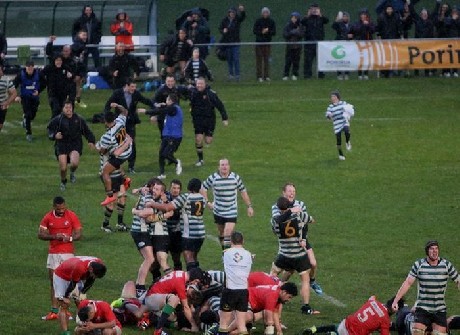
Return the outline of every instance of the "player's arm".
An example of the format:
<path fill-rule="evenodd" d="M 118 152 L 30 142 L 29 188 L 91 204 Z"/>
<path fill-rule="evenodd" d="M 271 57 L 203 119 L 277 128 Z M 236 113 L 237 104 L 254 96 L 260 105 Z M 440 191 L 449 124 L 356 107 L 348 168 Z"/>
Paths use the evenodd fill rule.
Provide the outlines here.
<path fill-rule="evenodd" d="M 113 151 L 113 155 L 116 157 L 117 157 L 123 153 L 124 151 L 128 149 L 132 142 L 132 138 L 127 133 L 124 141 L 123 141 L 121 145 L 120 145 Z"/>
<path fill-rule="evenodd" d="M 154 107 L 154 105 L 153 101 L 143 96 L 139 91 L 135 91 L 135 94 L 139 101 L 145 105 L 152 107 Z M 134 99 L 134 96 L 133 97 Z"/>
<path fill-rule="evenodd" d="M 96 141 L 94 133 L 92 132 L 87 123 L 83 118 L 80 118 L 81 126 L 81 132 L 84 137 L 85 137 L 89 144 L 95 145 Z"/>
<path fill-rule="evenodd" d="M 247 191 L 245 190 L 241 192 L 241 196 L 247 207 L 247 213 L 249 217 L 252 217 L 254 214 L 254 212 L 250 198 Z"/>
<path fill-rule="evenodd" d="M 223 103 L 214 91 L 210 90 L 210 95 L 211 101 L 215 107 L 220 113 L 223 121 L 228 121 L 228 115 L 226 111 L 225 107 Z"/>
<path fill-rule="evenodd" d="M 61 233 L 55 234 L 50 234 L 48 228 L 43 226 L 41 226 L 39 227 L 38 238 L 41 240 L 45 240 L 47 241 L 52 240 L 56 240 L 63 241 L 65 235 Z"/>
<path fill-rule="evenodd" d="M 273 319 L 275 330 L 277 335 L 281 335 L 283 334 L 283 330 L 281 326 L 281 304 L 279 304 L 279 305 L 275 311 L 273 313 Z"/>
<path fill-rule="evenodd" d="M 198 327 L 194 319 L 193 320 L 193 315 L 192 311 L 190 307 L 187 299 L 182 299 L 181 302 L 182 307 L 183 305 L 183 309 L 184 315 L 191 325 L 191 329 L 193 332 L 197 332 L 198 331 Z"/>
<path fill-rule="evenodd" d="M 16 97 L 18 96 L 16 88 L 15 88 L 13 84 L 8 90 L 8 98 L 2 105 L 2 107 L 3 109 L 7 109 L 10 104 L 15 101 Z"/>
<path fill-rule="evenodd" d="M 269 310 L 264 310 L 263 315 L 264 313 L 265 330 L 264 334 L 267 335 L 274 335 L 275 330 L 274 313 L 273 311 Z"/>
<path fill-rule="evenodd" d="M 119 112 L 122 115 L 126 117 L 127 117 L 128 113 L 128 110 L 123 106 L 117 103 L 114 102 L 110 103 L 110 105 L 111 108 L 116 108 Z"/>
<path fill-rule="evenodd" d="M 396 311 L 398 310 L 398 303 L 402 297 L 404 297 L 410 288 L 414 283 L 416 279 L 416 278 L 411 275 L 408 275 L 405 281 L 403 282 L 396 295 L 392 305 L 393 310 Z"/>
<path fill-rule="evenodd" d="M 163 212 L 167 212 L 172 211 L 176 209 L 175 205 L 171 202 L 167 203 L 165 203 L 150 202 L 145 205 L 147 207 L 145 208 L 140 210 L 138 209 L 134 209 L 132 210 L 132 214 L 134 214 L 144 218 L 149 216 L 155 214 L 155 209 L 159 210 Z"/>

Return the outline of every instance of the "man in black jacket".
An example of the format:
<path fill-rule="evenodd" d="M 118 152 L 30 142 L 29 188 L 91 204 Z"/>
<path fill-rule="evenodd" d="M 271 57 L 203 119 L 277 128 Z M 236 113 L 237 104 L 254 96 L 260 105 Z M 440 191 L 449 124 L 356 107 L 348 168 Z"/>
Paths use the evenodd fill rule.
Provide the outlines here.
<path fill-rule="evenodd" d="M 402 29 L 402 22 L 399 13 L 395 11 L 392 4 L 389 1 L 385 7 L 385 11 L 379 15 L 377 23 L 377 33 L 381 39 L 398 39 L 401 37 Z M 387 78 L 392 74 L 392 71 L 386 70 L 382 70 L 381 72 L 384 77 Z"/>
<path fill-rule="evenodd" d="M 84 30 L 86 31 L 88 35 L 87 44 L 96 45 L 87 48 L 87 52 L 85 56 L 84 62 L 87 67 L 88 61 L 88 55 L 91 54 L 93 58 L 94 65 L 97 69 L 100 66 L 98 45 L 101 41 L 102 34 L 101 29 L 101 23 L 96 17 L 93 10 L 92 6 L 86 4 L 83 8 L 81 16 L 74 21 L 72 29 L 72 36 L 74 40 L 76 39 L 79 31 Z"/>
<path fill-rule="evenodd" d="M 3 62 L 7 53 L 7 40 L 5 36 L 1 31 L 0 34 L 0 61 Z"/>
<path fill-rule="evenodd" d="M 112 86 L 115 90 L 123 87 L 128 79 L 130 78 L 132 73 L 139 75 L 139 66 L 135 58 L 130 54 L 125 52 L 125 45 L 122 43 L 118 43 L 116 46 L 114 55 L 111 59 L 109 65 L 109 71 L 112 77 Z"/>
<path fill-rule="evenodd" d="M 124 87 L 119 89 L 115 90 L 111 96 L 107 101 L 105 107 L 105 111 L 110 111 L 112 102 L 122 106 L 128 110 L 128 113 L 126 125 L 126 132 L 132 139 L 132 153 L 128 161 L 128 173 L 135 173 L 134 169 L 136 157 L 136 145 L 135 141 L 136 131 L 136 125 L 141 122 L 137 113 L 137 104 L 140 102 L 148 106 L 153 107 L 153 102 L 149 99 L 143 96 L 137 89 L 137 85 L 132 79 L 128 79 Z"/>
<path fill-rule="evenodd" d="M 48 138 L 55 141 L 55 153 L 58 159 L 59 163 L 61 180 L 60 187 L 63 192 L 66 188 L 67 180 L 67 166 L 70 162 L 70 181 L 75 184 L 76 180 L 75 172 L 78 168 L 79 162 L 83 147 L 82 136 L 86 138 L 91 149 L 95 149 L 95 137 L 84 119 L 73 111 L 73 107 L 72 102 L 66 101 L 61 114 L 53 118 L 48 125 Z"/>
<path fill-rule="evenodd" d="M 267 6 L 261 9 L 261 17 L 256 20 L 253 28 L 253 32 L 256 37 L 256 42 L 259 43 L 271 42 L 273 37 L 276 33 L 276 25 L 274 20 L 270 16 L 270 10 Z M 256 72 L 257 78 L 259 82 L 270 81 L 269 68 L 270 67 L 269 60 L 271 53 L 271 44 L 259 44 L 255 46 L 256 58 Z"/>
<path fill-rule="evenodd" d="M 322 15 L 321 10 L 318 4 L 314 3 L 308 10 L 307 15 L 301 20 L 301 24 L 305 27 L 305 40 L 311 43 L 309 44 L 305 44 L 304 49 L 304 78 L 311 78 L 313 74 L 312 70 L 313 62 L 316 57 L 317 50 L 317 46 L 316 42 L 324 40 L 325 35 L 324 26 L 329 22 L 328 18 Z M 318 72 L 318 78 L 324 78 L 324 72 Z"/>

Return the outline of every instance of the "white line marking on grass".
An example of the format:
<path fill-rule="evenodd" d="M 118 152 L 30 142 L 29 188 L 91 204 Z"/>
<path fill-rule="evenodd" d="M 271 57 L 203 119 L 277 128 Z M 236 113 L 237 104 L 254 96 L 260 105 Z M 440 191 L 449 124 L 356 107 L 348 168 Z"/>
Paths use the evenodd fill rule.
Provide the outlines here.
<path fill-rule="evenodd" d="M 374 118 L 354 118 L 352 119 L 352 123 L 357 122 L 367 122 L 371 121 L 373 122 L 384 121 L 382 122 L 389 121 L 398 121 L 405 122 L 414 121 L 425 120 L 422 118 L 413 118 L 409 117 L 405 118 L 389 117 L 384 117 L 378 118 L 380 117 L 376 117 Z M 325 119 L 317 119 L 310 121 L 312 122 L 319 123 L 323 123 L 329 121 L 324 118 Z"/>
<path fill-rule="evenodd" d="M 208 239 L 215 242 L 220 245 L 220 241 L 219 238 L 213 235 L 209 234 L 207 234 L 206 237 Z"/>
<path fill-rule="evenodd" d="M 343 308 L 347 306 L 347 305 L 343 303 L 337 299 L 323 292 L 323 294 L 319 296 L 321 298 L 327 301 L 336 306 Z"/>

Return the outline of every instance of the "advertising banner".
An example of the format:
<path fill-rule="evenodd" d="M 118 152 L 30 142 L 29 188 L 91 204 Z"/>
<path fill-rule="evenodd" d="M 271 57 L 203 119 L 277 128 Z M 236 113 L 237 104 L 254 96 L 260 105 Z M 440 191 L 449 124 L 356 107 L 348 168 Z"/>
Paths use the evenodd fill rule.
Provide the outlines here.
<path fill-rule="evenodd" d="M 361 41 L 338 41 L 318 42 L 318 71 L 332 71 L 384 70 L 438 69 L 443 68 L 460 68 L 460 39 L 412 39 L 410 40 L 383 40 Z"/>

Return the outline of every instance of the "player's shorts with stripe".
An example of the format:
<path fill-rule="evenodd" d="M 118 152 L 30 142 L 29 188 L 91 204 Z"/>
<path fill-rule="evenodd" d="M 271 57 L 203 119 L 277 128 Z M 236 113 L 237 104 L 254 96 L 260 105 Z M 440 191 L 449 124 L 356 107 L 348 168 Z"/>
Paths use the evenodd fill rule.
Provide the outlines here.
<path fill-rule="evenodd" d="M 416 308 L 414 314 L 414 323 L 419 323 L 423 324 L 428 327 L 435 323 L 440 326 L 445 327 L 447 327 L 447 315 L 445 311 L 443 312 L 429 312 L 421 308 Z"/>
<path fill-rule="evenodd" d="M 64 261 L 75 256 L 71 253 L 64 253 L 56 254 L 58 253 L 54 254 L 48 254 L 46 267 L 49 269 L 54 270 Z"/>
<path fill-rule="evenodd" d="M 222 292 L 221 300 L 220 305 L 220 310 L 227 312 L 234 311 L 247 312 L 248 308 L 249 297 L 249 293 L 247 289 L 238 289 L 234 290 L 226 288 L 224 288 Z"/>
<path fill-rule="evenodd" d="M 294 258 L 290 258 L 280 254 L 278 254 L 274 262 L 275 266 L 281 269 L 288 271 L 294 270 L 299 273 L 302 273 L 310 269 L 311 265 L 309 259 L 307 255 L 299 257 Z"/>
<path fill-rule="evenodd" d="M 224 225 L 228 222 L 232 222 L 237 223 L 237 218 L 235 217 L 225 218 L 221 216 L 217 215 L 214 214 L 214 222 L 219 225 Z"/>
<path fill-rule="evenodd" d="M 182 238 L 182 249 L 185 251 L 199 252 L 200 251 L 204 241 L 204 239 L 198 239 L 186 238 Z"/>

